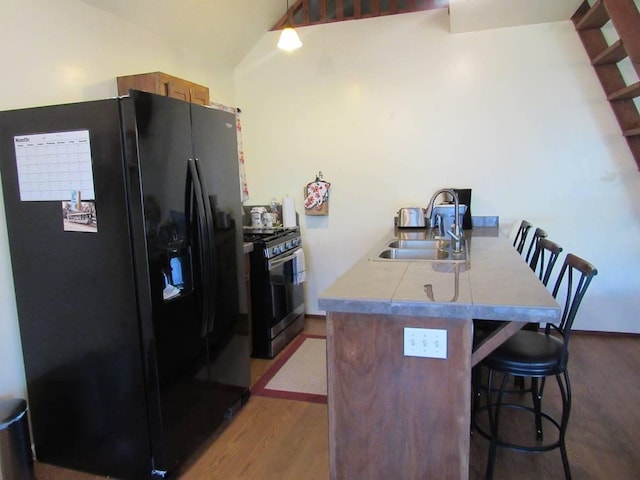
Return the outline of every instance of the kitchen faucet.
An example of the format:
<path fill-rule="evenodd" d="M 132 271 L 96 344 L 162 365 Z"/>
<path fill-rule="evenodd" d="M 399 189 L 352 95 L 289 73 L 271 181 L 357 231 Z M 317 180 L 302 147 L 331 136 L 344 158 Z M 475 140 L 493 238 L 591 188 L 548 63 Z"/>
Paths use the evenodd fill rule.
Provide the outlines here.
<path fill-rule="evenodd" d="M 450 194 L 454 200 L 454 222 L 451 230 L 444 232 L 444 218 L 440 215 L 435 215 L 438 217 L 439 231 L 440 236 L 444 236 L 447 234 L 451 236 L 453 240 L 453 244 L 452 249 L 453 253 L 458 253 L 462 252 L 463 234 L 460 227 L 459 218 L 459 199 L 457 193 L 452 189 L 440 189 L 434 193 L 429 203 L 429 206 L 427 210 L 431 224 L 430 226 L 433 227 L 433 220 L 434 216 L 433 213 L 435 201 L 439 195 L 446 193 Z"/>

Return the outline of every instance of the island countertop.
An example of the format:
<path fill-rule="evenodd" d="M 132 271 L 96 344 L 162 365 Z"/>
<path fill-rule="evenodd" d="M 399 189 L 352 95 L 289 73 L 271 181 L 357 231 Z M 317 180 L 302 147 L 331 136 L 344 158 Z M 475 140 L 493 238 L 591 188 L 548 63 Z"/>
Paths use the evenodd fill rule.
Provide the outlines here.
<path fill-rule="evenodd" d="M 433 235 L 428 230 L 414 231 L 392 230 L 370 251 L 319 296 L 319 307 L 325 311 L 401 315 L 434 316 L 442 318 L 478 318 L 527 322 L 557 321 L 559 313 L 558 305 L 540 281 L 536 281 L 535 275 L 508 239 L 498 234 L 498 229 L 494 227 L 481 227 L 465 231 L 467 260 L 453 262 L 445 260 L 384 260 L 377 257 L 392 239 Z M 433 294 L 430 299 L 425 288 L 428 283 L 432 285 Z"/>

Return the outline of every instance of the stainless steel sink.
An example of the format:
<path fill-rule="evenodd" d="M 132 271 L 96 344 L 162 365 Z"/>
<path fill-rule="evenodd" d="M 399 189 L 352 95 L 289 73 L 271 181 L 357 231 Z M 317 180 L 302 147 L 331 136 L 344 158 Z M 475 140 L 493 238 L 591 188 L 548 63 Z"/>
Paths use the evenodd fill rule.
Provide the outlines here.
<path fill-rule="evenodd" d="M 452 244 L 449 238 L 393 238 L 387 241 L 385 246 L 374 256 L 369 260 L 380 261 L 434 261 L 457 262 L 465 261 L 467 257 L 466 247 L 459 253 L 453 253 L 451 248 Z"/>
<path fill-rule="evenodd" d="M 389 242 L 388 246 L 392 248 L 409 249 L 425 249 L 432 250 L 430 249 L 447 250 L 450 244 L 450 239 L 397 239 Z"/>
<path fill-rule="evenodd" d="M 417 248 L 390 248 L 384 250 L 378 254 L 378 259 L 397 260 L 448 260 L 450 257 L 449 252 L 445 250 Z"/>

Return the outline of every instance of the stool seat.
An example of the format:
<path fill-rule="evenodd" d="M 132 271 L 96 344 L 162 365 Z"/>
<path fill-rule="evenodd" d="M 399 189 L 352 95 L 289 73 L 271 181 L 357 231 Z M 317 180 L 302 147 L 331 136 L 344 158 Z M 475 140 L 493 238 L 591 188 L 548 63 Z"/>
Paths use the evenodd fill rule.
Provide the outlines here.
<path fill-rule="evenodd" d="M 502 372 L 507 372 L 513 375 L 534 376 L 540 377 L 554 375 L 563 371 L 565 366 L 560 363 L 564 342 L 552 335 L 543 332 L 525 331 L 519 331 L 506 341 L 486 358 L 484 365 L 491 369 Z"/>

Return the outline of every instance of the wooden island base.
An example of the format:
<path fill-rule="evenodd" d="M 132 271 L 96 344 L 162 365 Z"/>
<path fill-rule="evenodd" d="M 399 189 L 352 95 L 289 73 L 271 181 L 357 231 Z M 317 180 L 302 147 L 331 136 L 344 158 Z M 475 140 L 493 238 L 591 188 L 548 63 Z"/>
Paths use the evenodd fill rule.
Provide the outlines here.
<path fill-rule="evenodd" d="M 363 478 L 370 479 L 467 479 L 469 467 L 472 319 L 461 319 L 355 313 L 327 312 L 327 351 L 330 478 L 334 480 Z M 439 359 L 404 356 L 404 327 L 443 329 L 447 331 L 447 359 Z"/>

